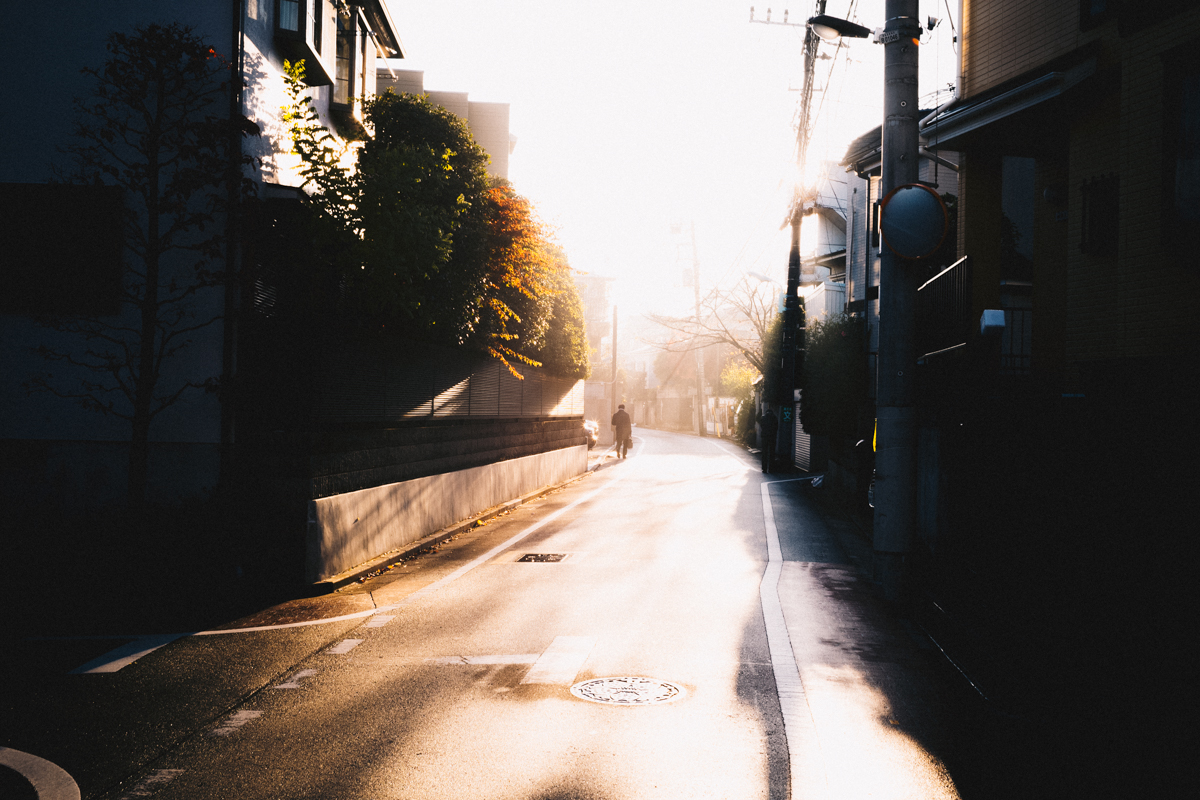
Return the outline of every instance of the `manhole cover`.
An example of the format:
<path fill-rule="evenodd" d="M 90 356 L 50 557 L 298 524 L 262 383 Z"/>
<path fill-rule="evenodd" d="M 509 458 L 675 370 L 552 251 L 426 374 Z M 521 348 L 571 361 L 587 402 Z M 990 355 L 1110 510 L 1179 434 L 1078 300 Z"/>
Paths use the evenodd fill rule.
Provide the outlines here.
<path fill-rule="evenodd" d="M 558 562 L 562 561 L 566 558 L 566 554 L 530 553 L 521 556 L 518 562 Z"/>
<path fill-rule="evenodd" d="M 640 677 L 612 677 L 588 680 L 571 686 L 571 693 L 582 699 L 599 703 L 618 705 L 644 705 L 670 702 L 683 696 L 685 690 L 674 684 L 659 680 Z"/>

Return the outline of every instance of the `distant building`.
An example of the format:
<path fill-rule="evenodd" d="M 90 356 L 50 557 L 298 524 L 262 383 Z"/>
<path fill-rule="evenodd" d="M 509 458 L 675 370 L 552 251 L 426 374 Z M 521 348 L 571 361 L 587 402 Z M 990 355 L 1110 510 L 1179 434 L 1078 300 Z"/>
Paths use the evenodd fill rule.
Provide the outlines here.
<path fill-rule="evenodd" d="M 488 168 L 490 174 L 507 179 L 509 158 L 516 145 L 516 137 L 511 134 L 509 128 L 509 103 L 470 101 L 467 92 L 433 91 L 424 89 L 424 72 L 416 70 L 395 69 L 382 60 L 378 75 L 377 91 L 382 94 L 390 89 L 396 93 L 425 94 L 433 104 L 441 106 L 466 121 L 475 140 L 492 158 Z"/>

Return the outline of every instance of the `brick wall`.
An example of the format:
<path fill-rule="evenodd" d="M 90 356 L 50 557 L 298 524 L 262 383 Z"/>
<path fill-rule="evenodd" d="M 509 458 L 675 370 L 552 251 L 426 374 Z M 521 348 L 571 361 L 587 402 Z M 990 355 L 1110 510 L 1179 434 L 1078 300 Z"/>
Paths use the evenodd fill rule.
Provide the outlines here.
<path fill-rule="evenodd" d="M 963 41 L 962 51 L 965 75 L 964 96 L 971 97 L 1012 79 L 1039 65 L 1071 52 L 1093 36 L 1094 32 L 1080 34 L 1078 0 L 964 0 Z"/>

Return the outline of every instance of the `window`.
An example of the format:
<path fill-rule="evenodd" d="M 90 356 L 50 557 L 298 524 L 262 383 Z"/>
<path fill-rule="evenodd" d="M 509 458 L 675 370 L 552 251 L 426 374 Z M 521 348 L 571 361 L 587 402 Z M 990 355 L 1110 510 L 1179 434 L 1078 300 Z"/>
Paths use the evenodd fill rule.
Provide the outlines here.
<path fill-rule="evenodd" d="M 1193 231 L 1200 227 L 1200 58 L 1193 56 L 1186 59 L 1168 59 L 1165 64 L 1166 84 L 1164 88 L 1163 150 L 1164 156 L 1164 239 L 1169 242 L 1182 242 L 1188 231 Z"/>
<path fill-rule="evenodd" d="M 277 13 L 278 27 L 282 30 L 296 32 L 300 32 L 300 8 L 303 0 L 278 0 L 278 15 Z"/>
<path fill-rule="evenodd" d="M 1115 257 L 1117 253 L 1119 220 L 1119 180 L 1117 175 L 1107 175 L 1087 180 L 1080 187 L 1082 198 L 1082 225 L 1080 245 L 1081 252 L 1099 257 Z"/>
<path fill-rule="evenodd" d="M 337 18 L 336 61 L 336 69 L 333 102 L 341 104 L 349 104 L 354 94 L 354 89 L 351 76 L 353 72 L 355 33 L 354 29 L 356 20 L 353 16 L 339 14 Z"/>
<path fill-rule="evenodd" d="M 1080 0 L 1079 7 L 1079 26 L 1081 31 L 1086 31 L 1098 26 L 1108 19 L 1115 4 L 1114 0 Z"/>
<path fill-rule="evenodd" d="M 881 246 L 880 234 L 881 208 L 880 203 L 881 181 L 879 177 L 873 176 L 869 178 L 868 200 L 870 211 L 870 239 L 872 247 L 877 248 Z"/>
<path fill-rule="evenodd" d="M 306 69 L 305 81 L 310 85 L 328 85 L 333 83 L 333 42 L 325 42 L 325 22 L 332 13 L 328 0 L 275 0 L 275 43 L 281 55 L 292 62 L 304 60 Z"/>
<path fill-rule="evenodd" d="M 1004 156 L 1002 160 L 1001 181 L 1001 204 L 1003 228 L 1001 234 L 1002 279 L 1033 280 L 1033 253 L 1036 161 L 1032 158 Z"/>

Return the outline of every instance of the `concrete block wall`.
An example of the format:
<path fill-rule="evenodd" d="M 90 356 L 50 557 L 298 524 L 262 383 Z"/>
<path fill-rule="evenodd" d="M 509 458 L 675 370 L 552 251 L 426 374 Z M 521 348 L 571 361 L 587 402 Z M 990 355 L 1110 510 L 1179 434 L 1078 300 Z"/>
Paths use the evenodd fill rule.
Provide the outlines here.
<path fill-rule="evenodd" d="M 534 455 L 310 500 L 307 536 L 307 581 L 314 582 L 333 576 L 503 502 L 582 474 L 587 468 L 587 445 L 579 445 Z"/>

